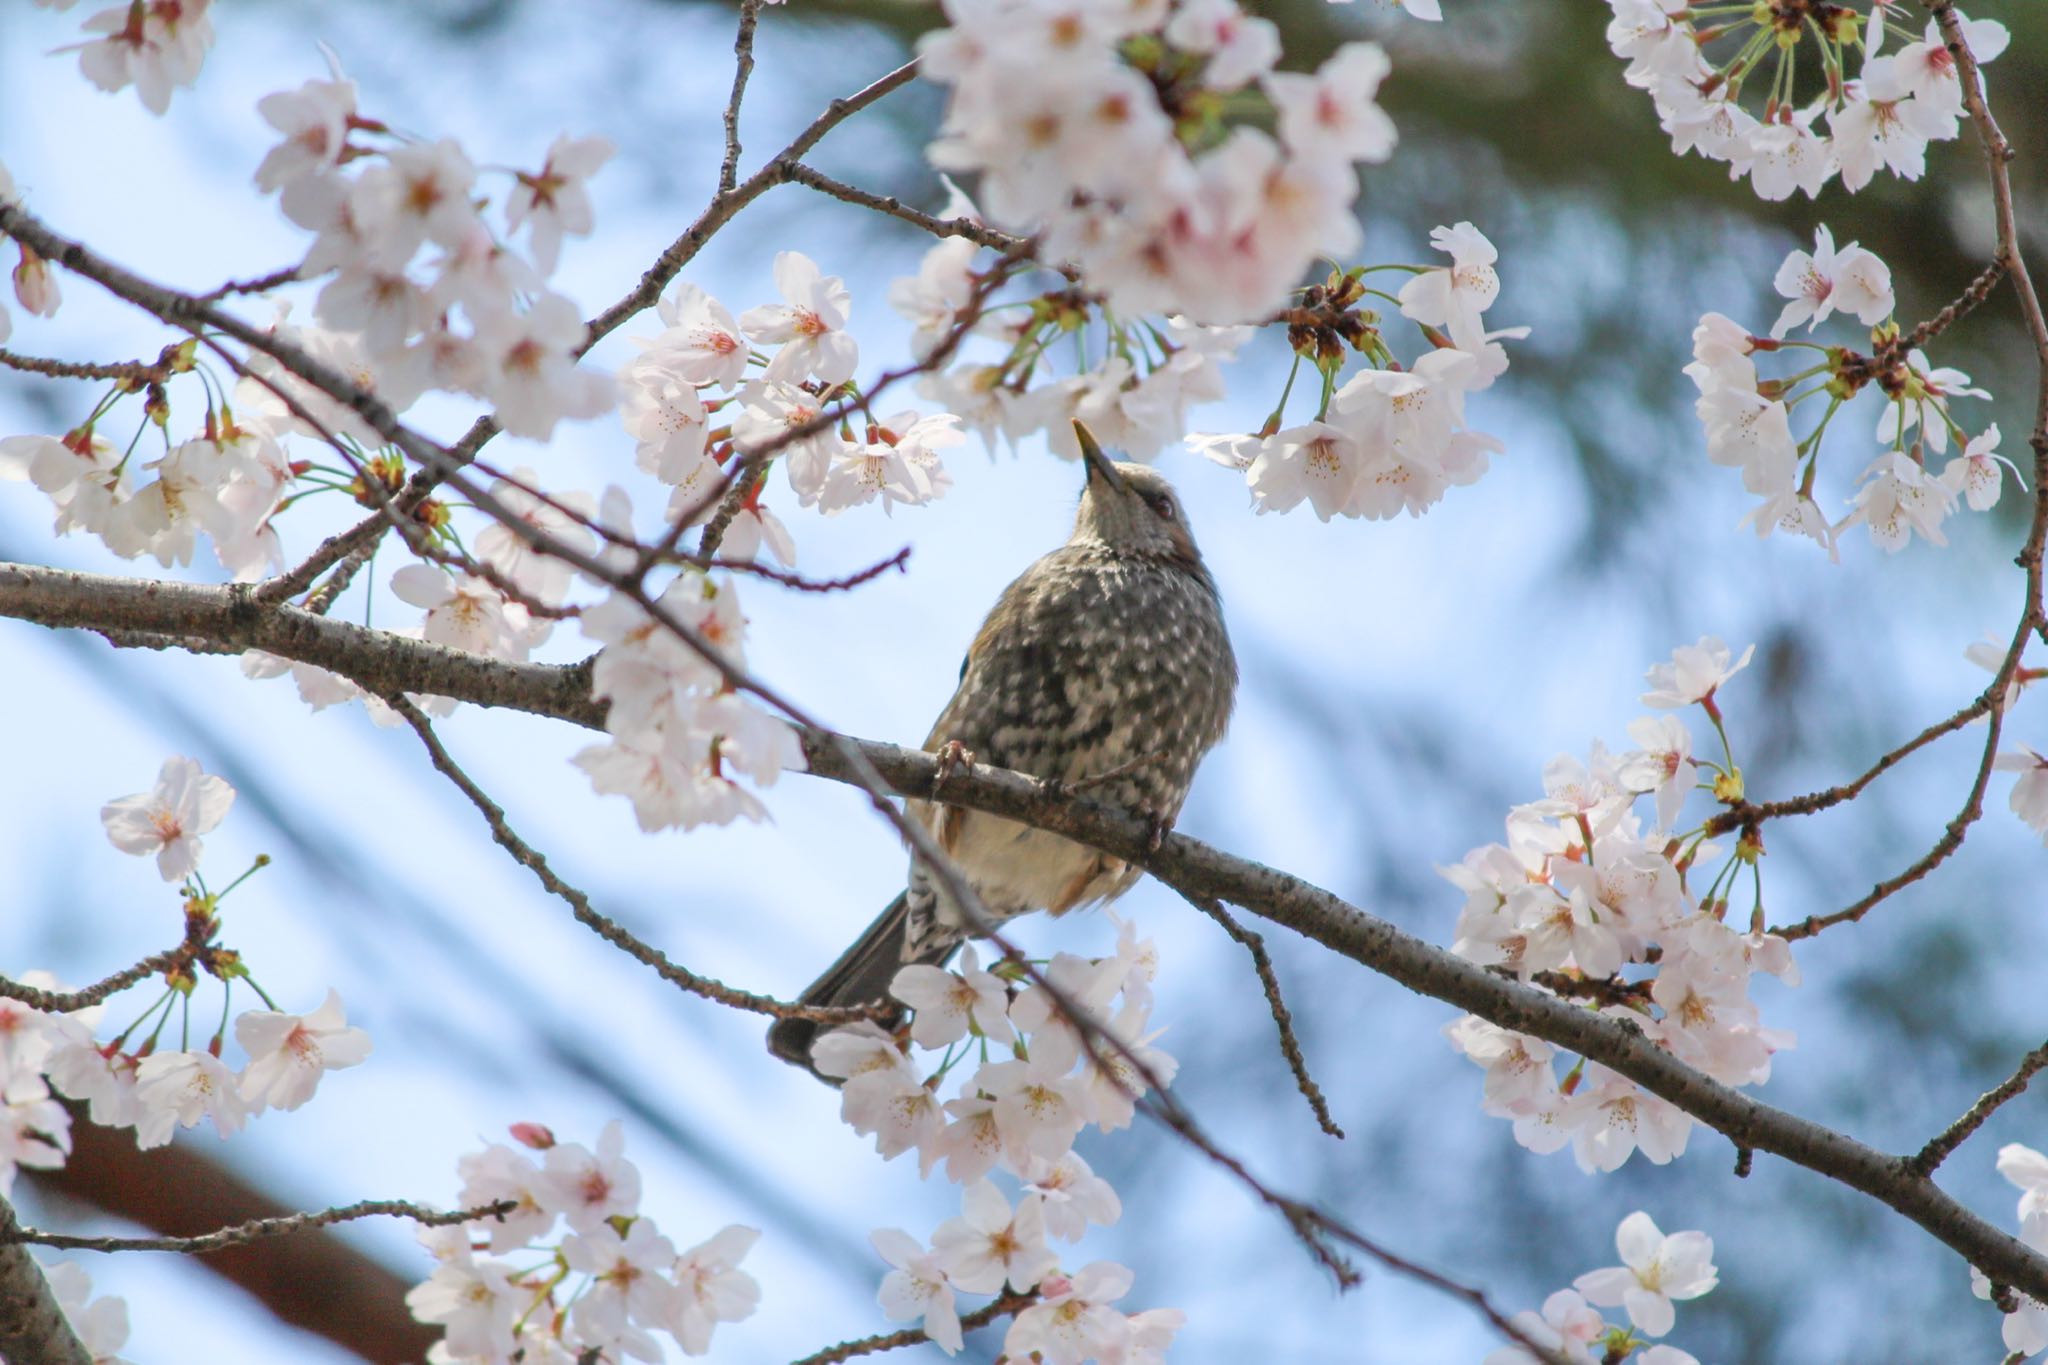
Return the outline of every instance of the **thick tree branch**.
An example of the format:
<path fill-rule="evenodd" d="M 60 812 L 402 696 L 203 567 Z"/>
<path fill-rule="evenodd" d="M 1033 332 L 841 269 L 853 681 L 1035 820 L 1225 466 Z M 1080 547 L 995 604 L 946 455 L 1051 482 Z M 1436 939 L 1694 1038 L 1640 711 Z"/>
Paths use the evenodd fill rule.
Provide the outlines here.
<path fill-rule="evenodd" d="M 1539 990 L 1503 979 L 1301 880 L 1174 833 L 1153 853 L 1149 822 L 1089 800 L 1049 793 L 1036 779 L 980 766 L 953 772 L 946 780 L 946 801 L 1058 832 L 1136 863 L 1184 894 L 1220 899 L 1287 927 L 1409 988 L 1595 1060 L 1636 1082 L 1742 1146 L 1777 1155 L 1861 1191 L 1916 1222 L 1994 1279 L 2048 1300 L 2048 1260 L 1950 1198 L 1908 1162 L 1708 1079 L 1627 1026 Z M 588 698 L 584 676 L 572 668 L 502 663 L 281 607 L 259 608 L 246 588 L 166 584 L 0 563 L 0 614 L 54 626 L 207 637 L 327 667 L 374 693 L 427 692 L 601 728 L 604 707 Z M 803 736 L 812 773 L 860 787 L 867 767 L 896 793 L 930 796 L 938 765 L 930 753 L 811 731 Z"/>
<path fill-rule="evenodd" d="M 0 1240 L 0 1359 L 25 1365 L 92 1365 L 92 1358 L 60 1309 L 47 1279 L 25 1246 Z M 20 1229 L 12 1204 L 0 1197 L 0 1239 L 9 1238 Z"/>

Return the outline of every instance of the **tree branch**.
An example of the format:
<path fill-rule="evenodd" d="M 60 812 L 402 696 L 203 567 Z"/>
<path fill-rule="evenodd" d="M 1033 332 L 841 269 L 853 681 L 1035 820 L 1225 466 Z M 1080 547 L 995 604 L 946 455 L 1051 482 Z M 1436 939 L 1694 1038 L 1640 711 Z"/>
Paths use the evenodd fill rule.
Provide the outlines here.
<path fill-rule="evenodd" d="M 277 1236 L 287 1235 L 374 1216 L 403 1217 L 425 1226 L 450 1226 L 482 1219 L 498 1219 L 518 1208 L 515 1202 L 508 1200 L 464 1210 L 441 1211 L 403 1200 L 366 1200 L 320 1211 L 257 1219 L 196 1236 L 100 1237 L 59 1234 L 18 1226 L 0 1226 L 0 1248 L 32 1243 L 58 1249 L 105 1252 L 136 1251 L 164 1251 L 203 1255 Z"/>
<path fill-rule="evenodd" d="M 1539 990 L 1502 979 L 1307 882 L 1172 833 L 1152 852 L 1149 822 L 1090 800 L 1055 795 L 1027 776 L 976 765 L 946 778 L 947 802 L 996 814 L 1073 838 L 1137 864 L 1180 892 L 1223 900 L 1284 926 L 1415 991 L 1588 1057 L 1643 1086 L 1744 1147 L 1769 1152 L 1859 1190 L 1917 1223 L 1995 1280 L 2048 1300 L 2048 1258 L 1972 1213 L 1899 1158 L 1712 1081 L 1626 1026 Z M 0 563 L 0 613 L 49 625 L 210 637 L 328 668 L 376 694 L 426 692 L 602 728 L 604 710 L 576 669 L 500 662 L 319 617 L 288 607 L 259 608 L 248 589 L 149 582 Z M 808 730 L 802 738 L 812 774 L 861 787 L 866 767 L 895 793 L 928 797 L 939 768 L 932 753 Z"/>
<path fill-rule="evenodd" d="M 883 1012 L 871 1007 L 825 1007 L 786 1003 L 761 994 L 738 990 L 685 969 L 611 919 L 594 910 L 586 894 L 562 880 L 547 864 L 546 858 L 512 831 L 502 809 L 452 759 L 424 713 L 405 696 L 396 693 L 385 699 L 412 727 L 426 748 L 432 765 L 452 782 L 485 818 L 493 838 L 514 860 L 531 871 L 547 891 L 568 903 L 576 919 L 608 942 L 685 991 L 736 1009 L 781 1018 L 798 1018 L 825 1024 L 848 1024 L 875 1019 Z"/>
<path fill-rule="evenodd" d="M 24 1246 L 15 1244 L 19 1225 L 11 1203 L 0 1196 L 0 1359 L 30 1365 L 92 1365 L 92 1358 L 59 1307 L 45 1275 Z"/>

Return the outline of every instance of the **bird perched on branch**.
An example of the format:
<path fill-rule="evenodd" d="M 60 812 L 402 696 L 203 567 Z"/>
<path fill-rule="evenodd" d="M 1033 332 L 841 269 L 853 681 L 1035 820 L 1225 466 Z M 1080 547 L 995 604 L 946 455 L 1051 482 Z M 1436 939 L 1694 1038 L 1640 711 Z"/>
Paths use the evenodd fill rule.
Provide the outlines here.
<path fill-rule="evenodd" d="M 1238 677 L 1215 584 L 1201 561 L 1175 491 L 1149 466 L 1110 461 L 1086 427 L 1076 422 L 1087 478 L 1068 543 L 1039 559 L 1004 591 L 968 649 L 955 693 L 923 746 L 951 761 L 982 762 L 1045 778 L 1147 816 L 1163 832 L 1178 814 L 1200 760 L 1225 732 Z M 1116 898 L 1136 882 L 1141 870 L 1105 853 L 1007 819 L 921 799 L 905 808 L 955 861 L 995 925 L 1035 909 L 1054 913 Z M 907 963 L 942 965 L 975 928 L 922 861 L 913 854 L 907 889 L 799 999 L 807 1006 L 850 1006 L 885 1000 L 893 977 Z M 807 1068 L 818 1024 L 784 1018 L 768 1034 L 771 1052 Z"/>

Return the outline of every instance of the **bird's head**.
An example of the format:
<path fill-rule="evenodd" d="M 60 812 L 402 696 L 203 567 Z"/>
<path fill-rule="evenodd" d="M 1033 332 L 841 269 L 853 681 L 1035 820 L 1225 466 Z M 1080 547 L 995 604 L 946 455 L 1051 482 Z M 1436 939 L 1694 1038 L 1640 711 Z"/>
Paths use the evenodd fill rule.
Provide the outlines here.
<path fill-rule="evenodd" d="M 1201 561 L 1175 490 L 1159 472 L 1147 465 L 1111 460 L 1086 426 L 1077 420 L 1074 425 L 1087 473 L 1074 528 L 1072 541 L 1095 540 L 1121 552 L 1160 557 L 1199 569 Z"/>

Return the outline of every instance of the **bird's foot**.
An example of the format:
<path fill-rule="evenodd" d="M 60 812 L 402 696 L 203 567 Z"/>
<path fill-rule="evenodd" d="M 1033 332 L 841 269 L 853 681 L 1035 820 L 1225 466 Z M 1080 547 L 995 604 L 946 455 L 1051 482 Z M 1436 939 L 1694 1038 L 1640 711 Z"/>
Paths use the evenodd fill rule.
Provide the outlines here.
<path fill-rule="evenodd" d="M 1145 850 L 1148 857 L 1157 854 L 1162 847 L 1166 836 L 1172 832 L 1174 821 L 1172 817 L 1154 812 L 1141 812 L 1141 817 L 1146 821 L 1148 828 Z"/>
<path fill-rule="evenodd" d="M 931 786 L 932 796 L 936 799 L 947 782 L 958 770 L 973 768 L 976 756 L 959 740 L 948 740 L 939 747 L 935 754 L 936 765 Z"/>

